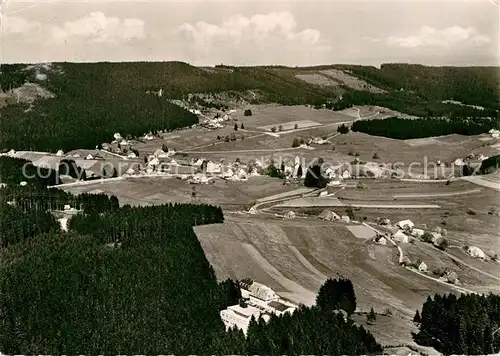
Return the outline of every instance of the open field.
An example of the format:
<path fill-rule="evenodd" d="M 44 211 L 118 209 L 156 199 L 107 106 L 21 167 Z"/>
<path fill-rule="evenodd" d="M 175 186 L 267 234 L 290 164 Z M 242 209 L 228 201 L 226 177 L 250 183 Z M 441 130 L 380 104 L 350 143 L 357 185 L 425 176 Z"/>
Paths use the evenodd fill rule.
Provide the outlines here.
<path fill-rule="evenodd" d="M 318 126 L 322 125 L 318 123 L 313 121 L 307 120 L 301 120 L 299 121 L 293 121 L 285 122 L 281 124 L 280 125 L 284 131 L 291 130 L 297 128 L 305 128 L 317 126 Z M 276 128 L 276 125 L 267 125 L 265 126 L 260 126 L 259 129 L 267 131 L 271 131 L 273 129 L 271 128 Z"/>
<path fill-rule="evenodd" d="M 249 277 L 270 286 L 279 293 L 293 300 L 314 302 L 312 295 L 316 293 L 325 277 L 335 277 L 341 275 L 352 280 L 355 288 L 359 310 L 368 311 L 372 306 L 378 313 L 390 309 L 394 316 L 387 317 L 386 324 L 379 332 L 385 333 L 384 344 L 394 344 L 390 339 L 412 344 L 410 333 L 413 329 L 411 319 L 416 309 L 421 307 L 428 294 L 455 292 L 449 286 L 428 280 L 398 265 L 398 253 L 396 249 L 388 246 L 376 246 L 364 239 L 355 237 L 343 222 L 327 222 L 311 219 L 278 220 L 264 216 L 243 217 L 227 216 L 224 224 L 195 227 L 195 230 L 207 257 L 221 280 L 230 277 L 239 279 Z"/>
<path fill-rule="evenodd" d="M 77 194 L 88 192 L 98 189 L 107 194 L 117 196 L 121 204 L 140 205 L 148 205 L 170 203 L 203 203 L 222 206 L 227 209 L 239 209 L 252 206 L 257 199 L 265 197 L 268 192 L 284 193 L 293 190 L 293 187 L 283 185 L 279 179 L 264 176 L 260 177 L 254 177 L 245 182 L 233 182 L 217 179 L 214 184 L 206 185 L 192 185 L 181 179 L 162 177 L 133 177 L 107 182 L 109 180 L 90 181 L 83 185 L 62 186 L 64 190 Z M 196 197 L 192 198 L 193 188 L 196 192 Z"/>
<path fill-rule="evenodd" d="M 368 91 L 374 93 L 384 93 L 385 91 L 370 84 L 358 78 L 348 74 L 343 71 L 336 69 L 325 70 L 321 71 L 321 74 L 327 77 L 333 78 L 335 80 L 340 81 L 350 88 L 356 90 L 361 90 Z"/>

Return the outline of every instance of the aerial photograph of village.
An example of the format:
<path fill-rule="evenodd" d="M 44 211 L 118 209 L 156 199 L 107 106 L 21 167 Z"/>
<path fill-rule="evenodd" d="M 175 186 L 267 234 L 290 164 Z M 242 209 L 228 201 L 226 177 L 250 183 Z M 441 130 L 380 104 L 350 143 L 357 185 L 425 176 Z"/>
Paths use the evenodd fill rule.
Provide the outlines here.
<path fill-rule="evenodd" d="M 0 10 L 0 355 L 29 355 L 483 355 L 500 353 L 500 3 L 494 0 L 397 2 L 363 1 L 211 1 L 180 2 L 164 0 L 90 1 L 2 0 Z"/>

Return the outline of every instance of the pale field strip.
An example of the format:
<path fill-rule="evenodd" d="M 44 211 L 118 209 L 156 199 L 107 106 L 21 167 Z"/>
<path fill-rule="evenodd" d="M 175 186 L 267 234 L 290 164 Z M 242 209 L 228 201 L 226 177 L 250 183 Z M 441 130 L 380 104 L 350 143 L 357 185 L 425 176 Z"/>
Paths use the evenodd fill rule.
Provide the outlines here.
<path fill-rule="evenodd" d="M 266 259 L 262 255 L 252 244 L 242 243 L 242 246 L 248 253 L 265 271 L 269 275 L 286 289 L 292 293 L 289 297 L 295 302 L 304 304 L 308 306 L 314 305 L 316 296 L 312 291 L 308 290 L 297 283 L 287 278 Z"/>
<path fill-rule="evenodd" d="M 420 139 L 414 139 L 404 140 L 404 142 L 412 147 L 417 147 L 429 145 L 438 145 L 442 144 L 438 139 L 434 138 L 422 138 Z"/>
<path fill-rule="evenodd" d="M 275 126 L 278 131 L 278 127 L 281 125 L 284 131 L 285 130 L 289 130 L 294 129 L 296 124 L 299 128 L 306 128 L 318 126 L 321 126 L 322 124 L 309 120 L 300 120 L 296 121 L 292 121 L 286 122 L 279 124 L 275 124 L 257 127 L 260 129 L 264 130 L 269 131 Z"/>
<path fill-rule="evenodd" d="M 431 193 L 417 194 L 419 193 L 411 194 L 398 194 L 392 196 L 395 198 L 422 198 L 439 197 L 454 196 L 472 194 L 479 193 L 483 190 L 481 188 L 477 188 L 475 189 L 455 192 L 439 193 Z"/>
<path fill-rule="evenodd" d="M 468 181 L 475 184 L 495 190 L 500 192 L 500 182 L 487 179 L 483 178 L 479 176 L 469 176 L 467 177 L 462 177 L 461 179 Z"/>
<path fill-rule="evenodd" d="M 356 237 L 362 239 L 370 239 L 375 237 L 376 236 L 376 232 L 372 229 L 364 225 L 349 225 L 345 227 Z"/>
<path fill-rule="evenodd" d="M 339 86 L 340 84 L 332 79 L 318 73 L 313 73 L 311 74 L 299 74 L 295 75 L 295 77 L 306 82 L 310 84 L 321 86 Z"/>
<path fill-rule="evenodd" d="M 349 74 L 341 70 L 335 69 L 329 69 L 327 70 L 323 70 L 319 72 L 325 75 L 329 76 L 344 83 L 348 87 L 357 90 L 366 90 L 373 93 L 385 93 L 386 91 L 372 85 L 363 80 Z"/>
<path fill-rule="evenodd" d="M 328 279 L 328 277 L 326 276 L 313 266 L 302 254 L 296 247 L 292 245 L 287 245 L 290 250 L 295 256 L 304 266 L 307 270 L 319 278 L 324 281 Z"/>

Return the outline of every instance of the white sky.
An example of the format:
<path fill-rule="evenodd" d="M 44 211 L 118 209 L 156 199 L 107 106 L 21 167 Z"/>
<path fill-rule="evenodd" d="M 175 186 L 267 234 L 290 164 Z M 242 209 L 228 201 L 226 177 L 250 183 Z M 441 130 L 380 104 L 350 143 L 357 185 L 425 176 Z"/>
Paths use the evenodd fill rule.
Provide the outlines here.
<path fill-rule="evenodd" d="M 385 62 L 406 62 L 436 65 L 499 65 L 499 36 L 500 8 L 497 0 L 448 1 L 434 2 L 424 0 L 411 2 L 381 1 L 252 1 L 140 1 L 51 1 L 25 2 L 18 0 L 0 0 L 2 7 L 0 47 L 3 62 L 85 61 L 178 60 L 197 65 L 231 64 L 240 65 L 268 64 L 305 65 L 343 63 L 368 64 L 378 65 Z"/>

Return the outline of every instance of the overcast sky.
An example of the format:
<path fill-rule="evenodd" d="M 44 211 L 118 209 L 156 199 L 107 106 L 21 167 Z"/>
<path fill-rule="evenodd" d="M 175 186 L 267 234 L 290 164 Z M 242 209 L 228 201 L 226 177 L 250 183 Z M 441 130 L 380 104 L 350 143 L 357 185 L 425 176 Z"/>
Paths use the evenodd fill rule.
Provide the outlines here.
<path fill-rule="evenodd" d="M 209 0 L 189 1 L 146 0 L 100 2 L 91 0 L 39 1 L 35 3 L 18 0 L 1 0 L 2 8 L 0 48 L 3 62 L 90 61 L 183 61 L 196 65 L 232 64 L 239 65 L 273 64 L 302 65 L 345 63 L 378 65 L 387 62 L 405 62 L 435 65 L 499 65 L 499 0 L 442 1 L 436 2 L 423 0 L 410 2 L 392 1 L 282 1 L 213 1 Z"/>

